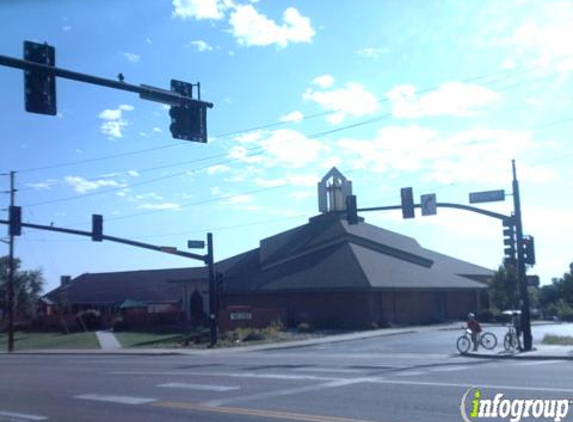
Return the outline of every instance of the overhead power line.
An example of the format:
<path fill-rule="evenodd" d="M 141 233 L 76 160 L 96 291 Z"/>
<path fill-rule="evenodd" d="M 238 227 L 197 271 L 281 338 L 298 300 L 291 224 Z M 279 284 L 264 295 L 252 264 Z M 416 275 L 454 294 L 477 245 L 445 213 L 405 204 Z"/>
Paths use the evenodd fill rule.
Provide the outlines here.
<path fill-rule="evenodd" d="M 58 168 L 62 168 L 128 156 L 167 149 L 184 145 L 179 142 L 157 147 L 135 150 L 122 153 L 114 154 L 88 159 L 72 161 L 29 168 L 19 170 L 20 173 L 27 173 Z M 519 68 L 507 69 L 487 75 L 482 75 L 461 79 L 460 82 L 465 83 L 489 79 L 494 78 L 485 84 L 491 84 L 520 74 L 529 72 L 541 68 L 540 64 L 533 66 L 523 66 Z M 213 138 L 221 138 L 233 136 L 258 130 L 269 129 L 275 127 L 279 127 L 291 123 L 290 121 L 278 121 L 274 122 L 218 134 Z M 344 110 L 338 109 L 334 109 L 303 116 L 302 121 L 309 120 L 334 114 Z M 416 91 L 417 94 L 422 94 L 437 90 L 442 85 L 435 85 L 430 87 L 424 88 Z M 563 56 L 552 60 L 552 62 L 567 59 L 573 56 Z M 386 97 L 380 97 L 376 99 L 380 102 L 386 102 L 390 99 Z"/>

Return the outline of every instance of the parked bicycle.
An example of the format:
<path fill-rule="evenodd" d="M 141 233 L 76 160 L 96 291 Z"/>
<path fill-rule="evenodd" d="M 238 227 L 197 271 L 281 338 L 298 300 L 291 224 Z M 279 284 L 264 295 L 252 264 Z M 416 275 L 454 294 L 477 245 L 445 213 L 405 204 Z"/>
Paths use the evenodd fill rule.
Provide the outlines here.
<path fill-rule="evenodd" d="M 505 335 L 504 338 L 504 349 L 508 352 L 510 352 L 516 350 L 519 346 L 519 340 L 516 329 L 513 325 L 508 325 L 508 330 Z"/>
<path fill-rule="evenodd" d="M 487 350 L 493 350 L 497 345 L 498 341 L 496 336 L 491 332 L 484 332 L 477 334 L 477 338 L 478 344 Z M 459 337 L 456 344 L 458 351 L 462 354 L 467 354 L 472 346 L 471 331 L 465 327 L 461 327 L 465 330 L 464 334 Z"/>

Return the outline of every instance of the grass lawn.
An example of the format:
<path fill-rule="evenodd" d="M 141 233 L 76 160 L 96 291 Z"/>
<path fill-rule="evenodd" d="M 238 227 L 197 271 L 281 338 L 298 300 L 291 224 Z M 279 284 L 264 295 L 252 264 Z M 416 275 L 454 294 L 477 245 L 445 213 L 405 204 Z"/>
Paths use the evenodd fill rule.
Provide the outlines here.
<path fill-rule="evenodd" d="M 181 334 L 158 334 L 143 332 L 115 332 L 115 336 L 120 343 L 124 348 L 137 347 L 152 347 L 175 348 L 180 347 L 184 336 Z"/>
<path fill-rule="evenodd" d="M 546 334 L 542 340 L 542 344 L 550 345 L 554 345 L 573 346 L 573 336 L 560 336 L 556 335 Z"/>
<path fill-rule="evenodd" d="M 16 332 L 14 346 L 15 351 L 42 349 L 99 349 L 100 347 L 95 332 L 85 332 L 68 334 L 56 333 L 52 333 Z M 6 345 L 7 341 L 7 337 L 6 333 L 0 333 L 0 344 Z"/>

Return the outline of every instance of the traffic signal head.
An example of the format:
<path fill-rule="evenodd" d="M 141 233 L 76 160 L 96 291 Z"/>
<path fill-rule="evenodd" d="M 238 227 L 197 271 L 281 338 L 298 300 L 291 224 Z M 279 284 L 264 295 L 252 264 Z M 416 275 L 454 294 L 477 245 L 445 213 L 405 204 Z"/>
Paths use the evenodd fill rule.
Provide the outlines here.
<path fill-rule="evenodd" d="M 103 216 L 94 214 L 93 216 L 92 214 L 92 241 L 101 242 L 103 239 Z"/>
<path fill-rule="evenodd" d="M 536 262 L 535 255 L 534 239 L 533 236 L 524 236 L 523 239 L 524 261 L 526 265 L 534 266 Z"/>
<path fill-rule="evenodd" d="M 356 195 L 348 195 L 346 198 L 346 206 L 347 220 L 349 225 L 355 225 L 359 223 L 359 221 L 357 213 L 357 200 Z"/>
<path fill-rule="evenodd" d="M 187 140 L 195 142 L 207 143 L 207 126 L 206 121 L 207 105 L 198 101 L 192 101 L 192 84 L 176 80 L 171 80 L 171 91 L 176 92 L 189 99 L 181 104 L 173 105 L 170 109 L 170 113 L 171 121 L 170 130 L 174 138 Z"/>
<path fill-rule="evenodd" d="M 57 115 L 55 76 L 47 70 L 43 69 L 35 69 L 31 70 L 25 70 L 25 111 L 41 114 Z M 47 44 L 41 44 L 28 41 L 24 42 L 24 60 L 41 64 L 53 67 L 55 66 L 55 48 Z"/>
<path fill-rule="evenodd" d="M 22 225 L 21 216 L 21 207 L 17 206 L 9 206 L 9 236 L 21 236 L 21 223 Z"/>
<path fill-rule="evenodd" d="M 503 232 L 504 254 L 504 264 L 508 265 L 515 265 L 517 261 L 516 258 L 516 245 L 515 228 L 514 224 L 513 219 L 503 219 Z"/>
<path fill-rule="evenodd" d="M 410 187 L 406 188 L 401 188 L 401 203 L 403 218 L 406 219 L 415 217 L 414 205 L 413 196 L 413 189 Z"/>

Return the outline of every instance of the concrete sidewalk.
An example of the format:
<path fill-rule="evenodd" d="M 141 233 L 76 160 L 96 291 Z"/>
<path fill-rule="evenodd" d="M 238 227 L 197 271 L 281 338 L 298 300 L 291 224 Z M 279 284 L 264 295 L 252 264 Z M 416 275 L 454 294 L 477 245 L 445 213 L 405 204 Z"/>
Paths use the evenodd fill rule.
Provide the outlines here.
<path fill-rule="evenodd" d="M 465 355 L 471 357 L 505 359 L 558 359 L 573 359 L 573 346 L 563 346 L 551 345 L 535 344 L 532 351 L 524 352 L 519 351 L 511 352 L 506 352 L 505 350 L 497 348 L 496 350 L 488 351 L 483 349 L 476 352 L 471 352 Z"/>
<path fill-rule="evenodd" d="M 425 326 L 383 329 L 324 336 L 300 340 L 244 346 L 211 349 L 177 348 L 164 349 L 152 348 L 122 348 L 112 332 L 101 331 L 96 333 L 101 345 L 101 350 L 35 350 L 14 352 L 18 354 L 93 354 L 142 355 L 201 355 L 230 354 L 295 348 L 389 336 L 447 330 L 459 330 L 460 322 L 449 324 L 442 324 L 430 326 Z M 534 344 L 535 350 L 530 352 L 508 353 L 499 347 L 492 351 L 482 349 L 476 353 L 467 353 L 467 357 L 498 359 L 573 359 L 573 346 L 550 346 L 539 344 Z M 454 348 L 451 353 L 444 353 L 444 357 L 461 356 Z"/>
<path fill-rule="evenodd" d="M 111 331 L 96 331 L 96 335 L 100 345 L 100 349 L 107 351 L 113 351 L 122 349 L 122 346 Z"/>

